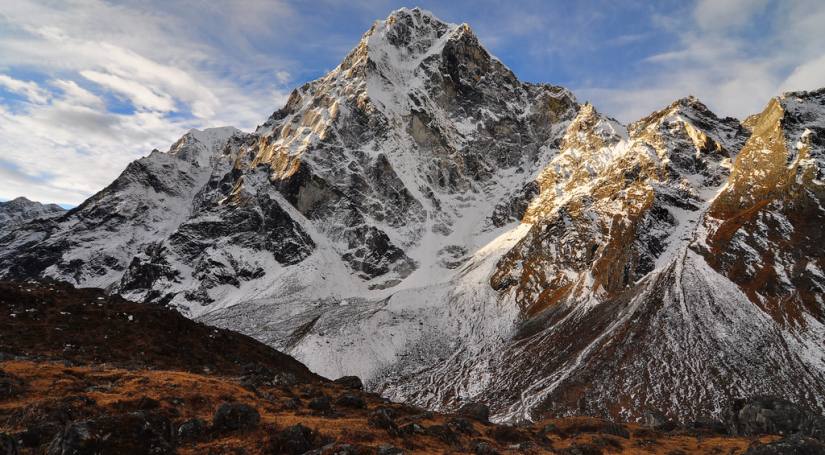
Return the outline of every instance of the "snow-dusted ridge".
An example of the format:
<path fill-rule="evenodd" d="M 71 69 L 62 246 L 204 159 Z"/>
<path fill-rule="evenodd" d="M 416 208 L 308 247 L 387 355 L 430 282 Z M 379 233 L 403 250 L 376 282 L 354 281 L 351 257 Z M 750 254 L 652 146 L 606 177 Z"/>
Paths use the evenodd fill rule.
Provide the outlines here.
<path fill-rule="evenodd" d="M 45 204 L 30 200 L 24 197 L 19 197 L 12 200 L 0 202 L 0 231 L 7 229 L 15 225 L 39 218 L 46 218 L 59 215 L 65 211 L 65 209 L 55 204 Z"/>
<path fill-rule="evenodd" d="M 357 374 L 388 397 L 442 409 L 473 399 L 490 404 L 497 420 L 535 419 L 544 415 L 587 413 L 634 419 L 653 407 L 685 420 L 717 413 L 726 401 L 740 394 L 774 393 L 824 406 L 825 385 L 822 234 L 800 220 L 824 220 L 822 180 L 825 91 L 783 95 L 746 123 L 716 117 L 696 98 L 684 98 L 630 125 L 620 125 L 560 86 L 523 83 L 480 44 L 468 25 L 447 24 L 421 9 L 399 9 L 367 31 L 357 47 L 330 73 L 295 90 L 286 105 L 251 133 L 228 127 L 188 132 L 166 152 L 155 152 L 129 165 L 113 183 L 70 212 L 0 231 L 0 275 L 7 278 L 59 278 L 81 286 L 98 286 L 139 301 L 174 306 L 194 318 L 247 333 L 293 355 L 324 376 Z"/>

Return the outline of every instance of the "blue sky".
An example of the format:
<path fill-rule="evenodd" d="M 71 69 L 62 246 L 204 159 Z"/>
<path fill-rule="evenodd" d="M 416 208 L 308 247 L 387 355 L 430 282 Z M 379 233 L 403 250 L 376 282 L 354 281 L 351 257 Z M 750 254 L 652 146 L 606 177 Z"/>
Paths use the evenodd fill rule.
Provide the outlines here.
<path fill-rule="evenodd" d="M 291 89 L 334 68 L 372 23 L 402 6 L 422 6 L 448 22 L 469 23 L 485 46 L 524 80 L 565 85 L 582 101 L 589 100 L 599 109 L 628 123 L 685 95 L 695 94 L 719 114 L 743 118 L 760 110 L 770 97 L 784 91 L 825 87 L 825 2 L 820 0 L 572 1 L 466 1 L 406 3 L 380 0 L 318 1 L 189 0 L 120 2 L 97 0 L 38 1 L 0 1 L 0 200 L 23 195 L 36 200 L 75 205 L 107 184 L 131 161 L 157 148 L 164 150 L 189 128 L 231 125 L 250 130 L 283 104 Z"/>

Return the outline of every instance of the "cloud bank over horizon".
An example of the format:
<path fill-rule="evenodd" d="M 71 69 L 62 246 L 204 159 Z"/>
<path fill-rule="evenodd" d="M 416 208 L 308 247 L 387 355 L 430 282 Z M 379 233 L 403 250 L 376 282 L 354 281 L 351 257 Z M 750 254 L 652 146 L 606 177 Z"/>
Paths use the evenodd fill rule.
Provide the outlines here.
<path fill-rule="evenodd" d="M 157 149 L 164 150 L 189 129 L 231 125 L 249 131 L 284 104 L 290 90 L 333 69 L 374 21 L 405 5 L 394 1 L 375 0 L 298 2 L 289 0 L 204 2 L 194 0 L 129 2 L 94 0 L 46 1 L 20 0 L 0 7 L 0 201 L 19 197 L 74 206 L 112 181 L 129 162 Z M 624 122 L 635 120 L 684 96 L 696 95 L 718 114 L 743 118 L 760 110 L 771 97 L 788 90 L 811 90 L 825 85 L 825 3 L 814 0 L 746 0 L 678 2 L 600 1 L 575 2 L 526 0 L 517 2 L 418 2 L 445 21 L 470 23 L 484 45 L 524 80 L 564 85 L 580 98 Z"/>

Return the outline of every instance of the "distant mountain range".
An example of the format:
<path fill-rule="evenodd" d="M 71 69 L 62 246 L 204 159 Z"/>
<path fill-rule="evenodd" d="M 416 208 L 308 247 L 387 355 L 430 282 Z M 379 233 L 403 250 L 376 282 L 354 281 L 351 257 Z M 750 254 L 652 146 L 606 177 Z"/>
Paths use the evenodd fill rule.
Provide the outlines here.
<path fill-rule="evenodd" d="M 0 229 L 0 277 L 7 279 L 56 278 L 82 287 L 100 287 L 136 301 L 174 306 L 192 318 L 243 332 L 293 356 L 327 378 L 354 373 L 387 397 L 448 411 L 470 401 L 487 403 L 497 421 L 537 420 L 550 415 L 586 414 L 634 420 L 655 409 L 681 421 L 716 416 L 736 397 L 770 393 L 825 410 L 825 207 L 825 91 L 787 93 L 768 101 L 765 110 L 744 120 L 718 117 L 694 97 L 683 98 L 628 126 L 609 118 L 562 87 L 522 82 L 480 44 L 469 26 L 446 23 L 419 9 L 401 9 L 375 24 L 332 72 L 295 90 L 285 105 L 250 134 L 229 127 L 188 132 L 169 149 L 132 162 L 113 183 L 70 211 Z"/>
<path fill-rule="evenodd" d="M 54 204 L 43 204 L 39 202 L 32 201 L 24 197 L 19 197 L 9 201 L 0 202 L 0 230 L 9 228 L 9 227 L 38 218 L 45 218 L 62 214 L 66 211 L 61 206 Z"/>

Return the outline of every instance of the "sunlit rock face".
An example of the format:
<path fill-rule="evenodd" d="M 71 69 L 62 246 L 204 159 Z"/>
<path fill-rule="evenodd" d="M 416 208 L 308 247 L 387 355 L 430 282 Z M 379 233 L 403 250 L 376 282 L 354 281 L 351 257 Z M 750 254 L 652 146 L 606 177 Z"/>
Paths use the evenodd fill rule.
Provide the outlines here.
<path fill-rule="evenodd" d="M 823 305 L 825 245 L 821 227 L 825 214 L 822 203 L 825 192 L 823 177 L 825 164 L 825 91 L 789 93 L 770 101 L 764 111 L 750 119 L 752 134 L 734 165 L 728 185 L 712 204 L 707 223 L 711 229 L 705 254 L 709 263 L 740 286 L 750 299 L 783 325 L 806 328 L 811 318 L 822 320 L 825 309 Z"/>
<path fill-rule="evenodd" d="M 696 98 L 684 98 L 630 125 L 620 124 L 559 86 L 524 83 L 481 45 L 468 25 L 448 24 L 419 9 L 401 9 L 374 25 L 334 71 L 293 91 L 287 102 L 252 133 L 228 127 L 188 132 L 166 152 L 155 151 L 129 165 L 113 183 L 70 212 L 0 229 L 0 275 L 9 279 L 56 278 L 81 286 L 98 286 L 138 301 L 170 305 L 199 320 L 241 331 L 288 352 L 324 376 L 359 375 L 374 392 L 437 409 L 453 409 L 470 400 L 488 403 L 496 420 L 516 421 L 558 414 L 593 414 L 635 420 L 652 408 L 684 420 L 717 415 L 732 397 L 763 393 L 785 396 L 822 409 L 825 383 L 823 301 L 822 183 L 825 123 L 822 92 L 784 94 L 746 122 L 718 117 Z"/>
<path fill-rule="evenodd" d="M 718 118 L 696 99 L 688 97 L 627 127 L 600 114 L 590 105 L 584 105 L 562 138 L 561 149 L 537 179 L 539 192 L 525 211 L 524 221 L 533 224 L 530 233 L 501 260 L 491 282 L 494 288 L 503 289 L 515 286 L 517 300 L 528 313 L 534 314 L 567 299 L 607 298 L 623 292 L 666 261 L 683 239 L 673 235 L 675 231 L 688 229 L 698 221 L 709 198 L 726 180 L 732 160 L 747 135 L 736 120 Z"/>

